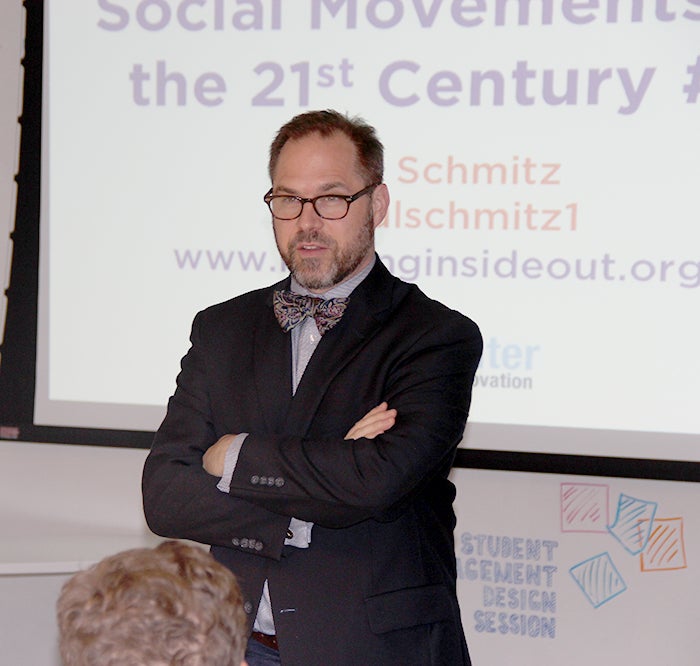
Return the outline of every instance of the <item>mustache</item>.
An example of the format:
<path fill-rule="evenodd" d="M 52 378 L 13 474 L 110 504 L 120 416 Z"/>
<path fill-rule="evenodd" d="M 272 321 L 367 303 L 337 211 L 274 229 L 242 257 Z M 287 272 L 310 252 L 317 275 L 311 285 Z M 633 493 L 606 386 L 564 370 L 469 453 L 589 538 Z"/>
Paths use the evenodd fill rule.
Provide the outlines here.
<path fill-rule="evenodd" d="M 310 243 L 320 243 L 329 246 L 335 243 L 333 239 L 321 233 L 317 230 L 311 231 L 299 231 L 290 241 L 290 247 L 297 244 Z"/>

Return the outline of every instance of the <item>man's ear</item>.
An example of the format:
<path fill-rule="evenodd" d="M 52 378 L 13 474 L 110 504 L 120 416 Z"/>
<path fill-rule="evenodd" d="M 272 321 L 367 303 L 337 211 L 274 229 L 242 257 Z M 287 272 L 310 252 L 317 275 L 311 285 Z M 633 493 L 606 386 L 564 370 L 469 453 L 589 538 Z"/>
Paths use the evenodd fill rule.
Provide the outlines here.
<path fill-rule="evenodd" d="M 372 204 L 373 220 L 375 228 L 385 219 L 390 201 L 389 193 L 386 184 L 382 183 L 372 192 Z"/>

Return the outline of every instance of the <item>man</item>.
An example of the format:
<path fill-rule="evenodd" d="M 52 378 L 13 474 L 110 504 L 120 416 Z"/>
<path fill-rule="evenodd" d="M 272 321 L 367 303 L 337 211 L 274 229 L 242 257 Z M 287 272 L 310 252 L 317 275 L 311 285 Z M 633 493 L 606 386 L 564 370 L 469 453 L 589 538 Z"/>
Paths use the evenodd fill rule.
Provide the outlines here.
<path fill-rule="evenodd" d="M 390 198 L 383 180 L 383 148 L 371 126 L 333 111 L 314 111 L 297 116 L 280 129 L 270 149 L 269 174 L 273 185 L 267 195 L 277 246 L 292 275 L 281 282 L 205 310 L 196 316 L 176 389 L 145 465 L 143 483 L 146 518 L 154 532 L 211 543 L 213 555 L 239 576 L 253 628 L 246 658 L 251 666 L 276 662 L 285 666 L 367 664 L 414 666 L 470 664 L 456 597 L 456 572 L 453 540 L 455 488 L 447 479 L 467 418 L 473 379 L 482 349 L 481 336 L 474 322 L 430 299 L 417 288 L 391 276 L 374 252 L 374 230 L 386 214 Z M 317 298 L 300 304 L 300 294 Z"/>
<path fill-rule="evenodd" d="M 76 574 L 63 586 L 57 605 L 60 651 L 64 666 L 245 666 L 243 659 L 248 633 L 241 592 L 234 576 L 201 548 L 171 540 L 156 547 L 128 550 L 104 559 L 89 569 Z"/>

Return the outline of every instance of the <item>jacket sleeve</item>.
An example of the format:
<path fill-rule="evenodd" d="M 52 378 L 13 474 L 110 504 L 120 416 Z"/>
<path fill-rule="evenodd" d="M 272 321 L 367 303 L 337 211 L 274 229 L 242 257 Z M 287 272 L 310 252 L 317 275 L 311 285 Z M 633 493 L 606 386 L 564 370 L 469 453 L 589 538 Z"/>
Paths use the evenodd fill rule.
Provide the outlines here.
<path fill-rule="evenodd" d="M 327 527 L 344 527 L 369 518 L 384 520 L 407 503 L 416 492 L 442 474 L 446 477 L 463 434 L 470 405 L 472 384 L 482 349 L 482 340 L 477 325 L 461 315 L 444 318 L 407 335 L 398 344 L 386 346 L 386 370 L 381 377 L 362 377 L 375 371 L 360 357 L 353 361 L 357 382 L 345 375 L 330 387 L 324 409 L 336 412 L 341 420 L 344 413 L 361 416 L 368 410 L 357 412 L 358 385 L 368 386 L 374 381 L 378 386 L 376 405 L 383 399 L 399 411 L 393 429 L 373 439 L 343 440 L 344 435 L 333 437 L 274 437 L 251 433 L 242 448 L 231 484 L 230 495 L 273 512 L 278 511 Z"/>
<path fill-rule="evenodd" d="M 200 342 L 200 314 L 193 323 L 190 349 L 183 359 L 175 393 L 170 400 L 165 418 L 157 433 L 143 470 L 142 485 L 144 511 L 147 523 L 152 531 L 164 537 L 187 539 L 213 545 L 238 546 L 242 543 L 254 553 L 276 559 L 280 558 L 290 518 L 220 491 L 216 487 L 218 478 L 208 474 L 202 467 L 202 455 L 218 438 L 215 431 L 208 396 L 205 357 Z"/>

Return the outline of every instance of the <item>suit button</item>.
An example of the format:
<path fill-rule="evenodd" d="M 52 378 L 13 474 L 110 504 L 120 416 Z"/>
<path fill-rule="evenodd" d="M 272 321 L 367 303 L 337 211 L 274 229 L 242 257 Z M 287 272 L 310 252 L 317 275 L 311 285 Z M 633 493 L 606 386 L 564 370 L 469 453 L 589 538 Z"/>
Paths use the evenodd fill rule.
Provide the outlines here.
<path fill-rule="evenodd" d="M 243 605 L 244 612 L 247 614 L 251 614 L 253 610 L 253 604 L 249 601 L 245 601 Z"/>
<path fill-rule="evenodd" d="M 249 540 L 246 538 L 242 538 L 240 541 L 240 545 L 242 548 L 246 548 L 249 547 Z"/>
<path fill-rule="evenodd" d="M 264 545 L 261 541 L 257 541 L 255 544 L 255 550 L 259 552 L 260 551 L 263 549 Z"/>
<path fill-rule="evenodd" d="M 284 486 L 285 482 L 283 478 L 281 477 L 277 477 L 274 482 L 275 484 L 275 486 L 280 487 Z"/>
<path fill-rule="evenodd" d="M 239 544 L 241 543 L 239 538 L 235 537 L 230 541 L 232 541 L 232 545 L 237 546 L 241 545 Z"/>
<path fill-rule="evenodd" d="M 253 475 L 250 480 L 251 484 L 256 485 L 260 482 L 260 477 L 256 475 Z"/>

